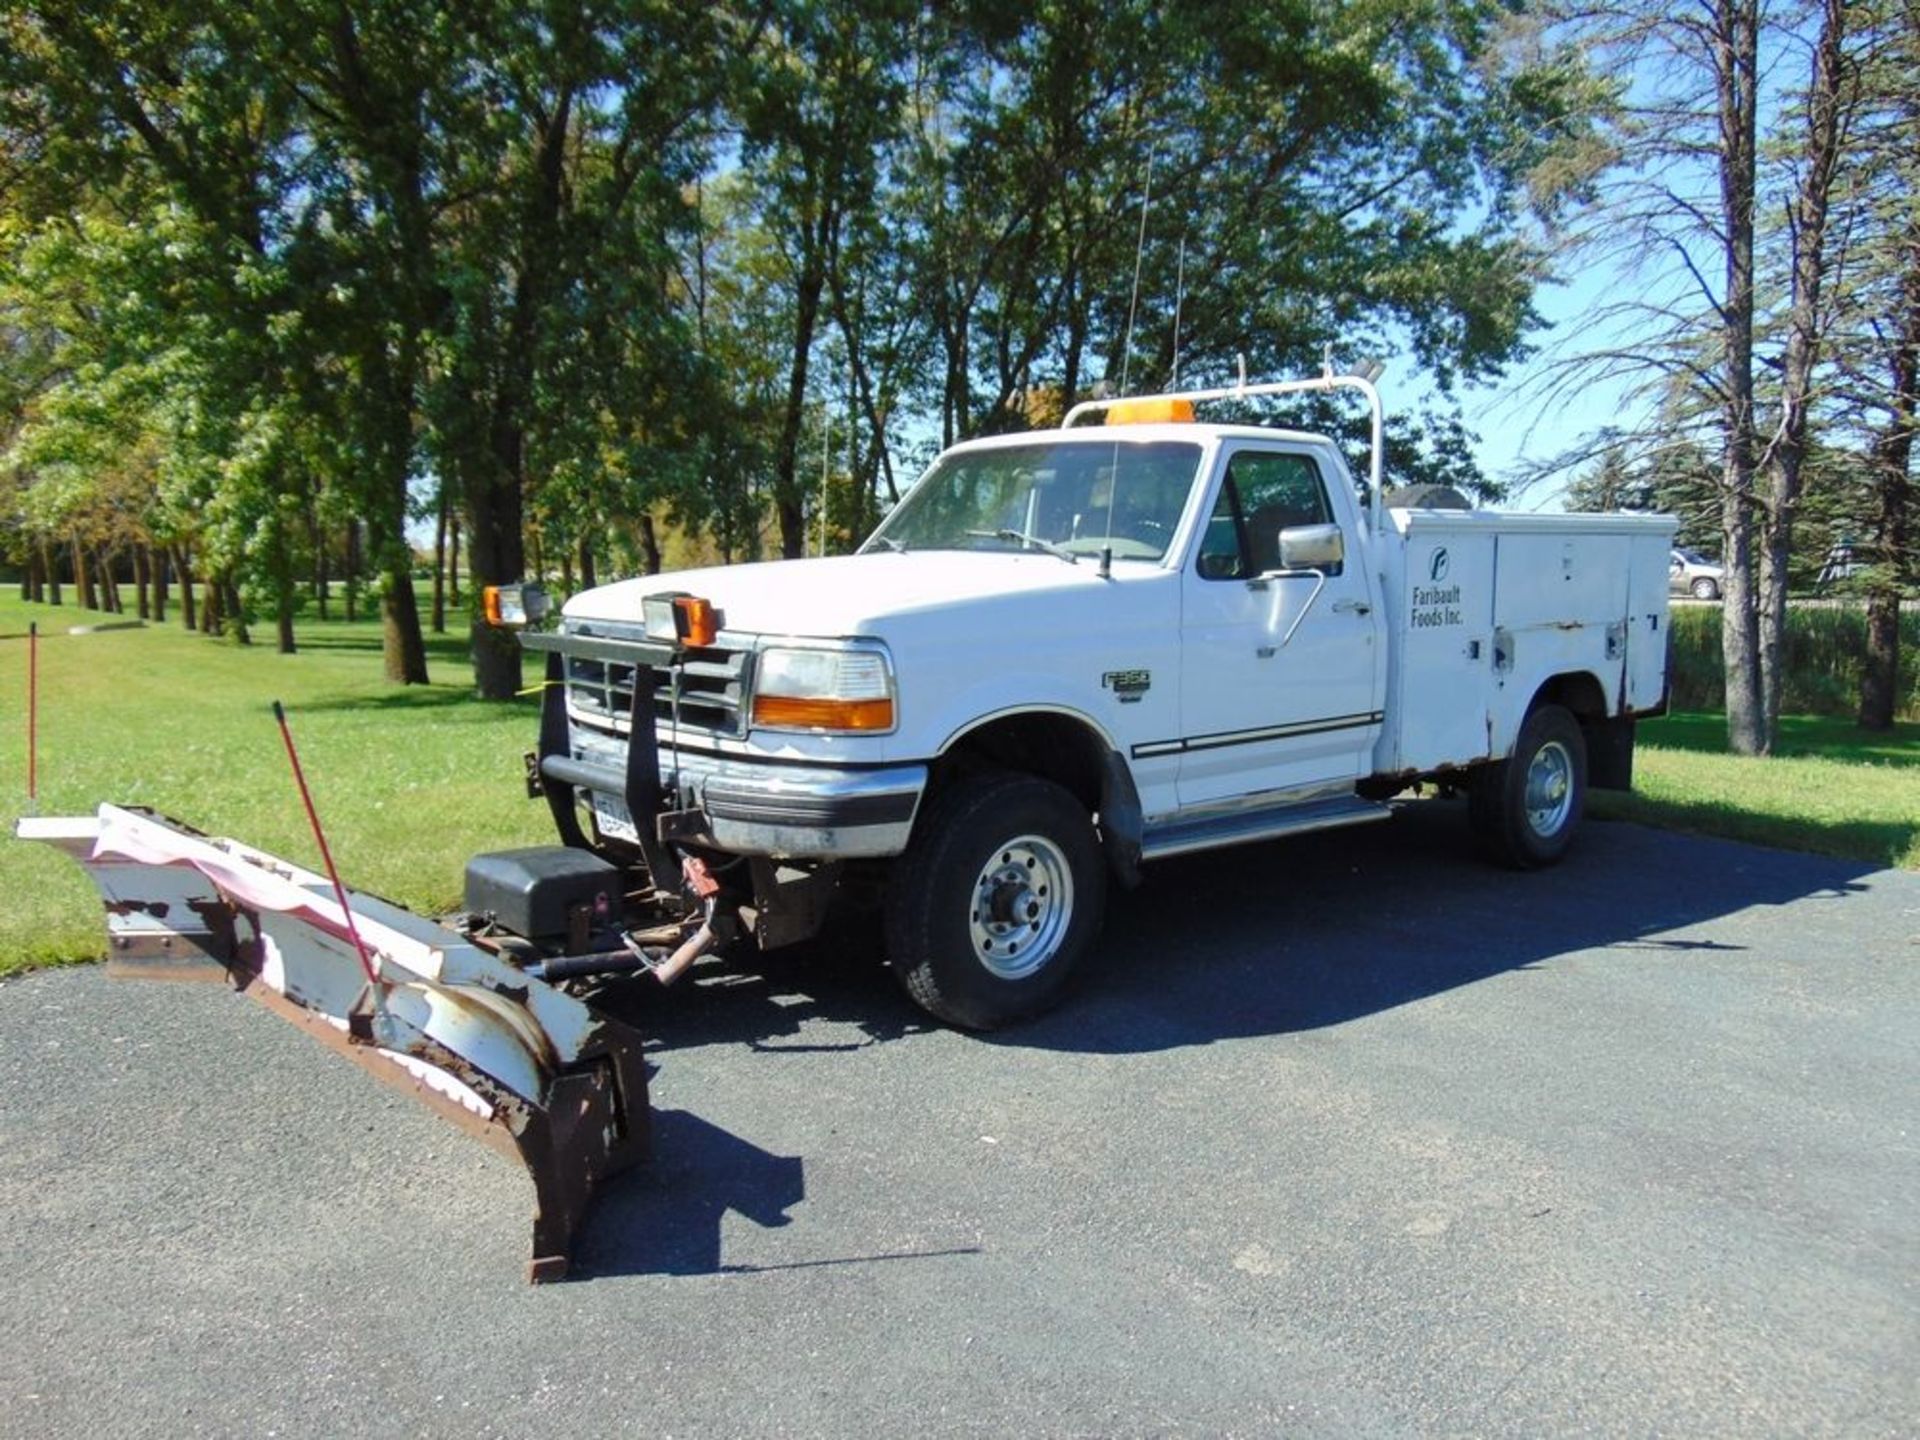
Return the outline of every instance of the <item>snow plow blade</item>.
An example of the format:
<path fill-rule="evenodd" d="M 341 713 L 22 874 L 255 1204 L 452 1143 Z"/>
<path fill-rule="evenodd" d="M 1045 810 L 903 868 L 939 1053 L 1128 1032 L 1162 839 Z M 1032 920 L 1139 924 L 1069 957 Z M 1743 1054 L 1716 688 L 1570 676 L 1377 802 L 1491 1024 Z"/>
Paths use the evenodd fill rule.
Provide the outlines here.
<path fill-rule="evenodd" d="M 58 847 L 82 866 L 101 894 L 107 912 L 110 970 L 122 975 L 223 980 L 526 1166 L 536 1188 L 529 1281 L 542 1282 L 565 1275 L 571 1240 L 599 1181 L 644 1159 L 650 1133 L 640 1036 L 459 933 L 376 897 L 349 891 L 354 926 L 380 981 L 371 986 L 328 878 L 228 839 L 216 839 L 149 812 L 103 804 L 95 817 L 21 819 L 15 835 Z"/>

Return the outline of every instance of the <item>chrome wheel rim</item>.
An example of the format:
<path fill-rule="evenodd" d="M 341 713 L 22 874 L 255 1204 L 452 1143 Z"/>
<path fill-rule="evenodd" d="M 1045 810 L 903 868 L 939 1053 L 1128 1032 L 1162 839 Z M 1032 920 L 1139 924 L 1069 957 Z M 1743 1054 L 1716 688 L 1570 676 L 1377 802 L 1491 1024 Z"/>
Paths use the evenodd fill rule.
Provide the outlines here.
<path fill-rule="evenodd" d="M 1551 838 L 1565 825 L 1572 809 L 1574 768 L 1571 753 L 1563 742 L 1555 740 L 1540 747 L 1531 759 L 1527 772 L 1524 803 L 1529 826 L 1541 838 Z"/>
<path fill-rule="evenodd" d="M 1074 899 L 1072 873 L 1063 850 L 1044 836 L 1024 835 L 995 848 L 981 869 L 970 892 L 970 932 L 974 954 L 990 973 L 1003 980 L 1027 979 L 1045 966 L 1060 949 L 1071 922 Z"/>

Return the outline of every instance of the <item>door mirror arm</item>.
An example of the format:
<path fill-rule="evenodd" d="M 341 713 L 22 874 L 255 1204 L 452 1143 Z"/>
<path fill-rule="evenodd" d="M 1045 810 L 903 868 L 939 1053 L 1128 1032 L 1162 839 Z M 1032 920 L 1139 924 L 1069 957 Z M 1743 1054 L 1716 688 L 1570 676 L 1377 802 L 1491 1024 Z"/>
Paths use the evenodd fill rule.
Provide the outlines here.
<path fill-rule="evenodd" d="M 1279 648 L 1284 648 L 1291 640 L 1302 622 L 1311 611 L 1325 587 L 1329 577 L 1324 570 L 1301 568 L 1278 570 L 1267 572 L 1248 581 L 1249 589 L 1267 589 L 1271 581 L 1279 579 L 1313 577 L 1317 581 L 1315 585 L 1279 643 Z"/>

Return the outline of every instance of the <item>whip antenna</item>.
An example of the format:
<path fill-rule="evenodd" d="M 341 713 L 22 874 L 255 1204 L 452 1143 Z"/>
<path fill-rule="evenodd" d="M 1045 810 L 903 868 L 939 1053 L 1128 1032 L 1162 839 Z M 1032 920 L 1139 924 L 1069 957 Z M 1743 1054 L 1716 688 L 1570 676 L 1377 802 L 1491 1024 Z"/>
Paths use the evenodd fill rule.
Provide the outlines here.
<path fill-rule="evenodd" d="M 1172 372 L 1169 390 L 1178 390 L 1181 334 L 1181 324 L 1184 296 L 1184 257 L 1185 243 L 1183 234 L 1180 239 L 1177 260 L 1176 305 L 1173 323 L 1172 346 Z"/>
<path fill-rule="evenodd" d="M 340 879 L 305 778 L 282 704 L 276 699 L 272 704 L 273 713 L 281 733 L 299 793 L 343 916 L 348 934 L 373 993 L 378 998 L 382 988 L 377 971 L 358 932 L 343 884 Z"/>

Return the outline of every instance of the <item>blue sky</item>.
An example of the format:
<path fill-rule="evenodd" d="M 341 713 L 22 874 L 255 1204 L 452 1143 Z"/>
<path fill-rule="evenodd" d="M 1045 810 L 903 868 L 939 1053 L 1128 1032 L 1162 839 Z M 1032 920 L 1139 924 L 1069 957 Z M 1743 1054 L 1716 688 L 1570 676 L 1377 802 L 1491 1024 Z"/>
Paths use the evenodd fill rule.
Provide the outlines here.
<path fill-rule="evenodd" d="M 1479 436 L 1476 454 L 1489 477 L 1511 483 L 1526 464 L 1540 462 L 1568 449 L 1587 433 L 1604 424 L 1621 422 L 1628 400 L 1624 381 L 1594 382 L 1547 403 L 1539 393 L 1543 369 L 1556 349 L 1596 338 L 1587 332 L 1612 289 L 1631 281 L 1602 266 L 1588 266 L 1568 281 L 1545 286 L 1536 294 L 1536 306 L 1548 326 L 1533 338 L 1537 353 L 1532 359 L 1515 366 L 1500 385 L 1464 392 L 1462 403 L 1469 429 Z M 1539 484 L 1512 499 L 1512 508 L 1557 510 L 1561 483 Z M 1391 369 L 1382 384 L 1390 405 L 1394 394 Z"/>

